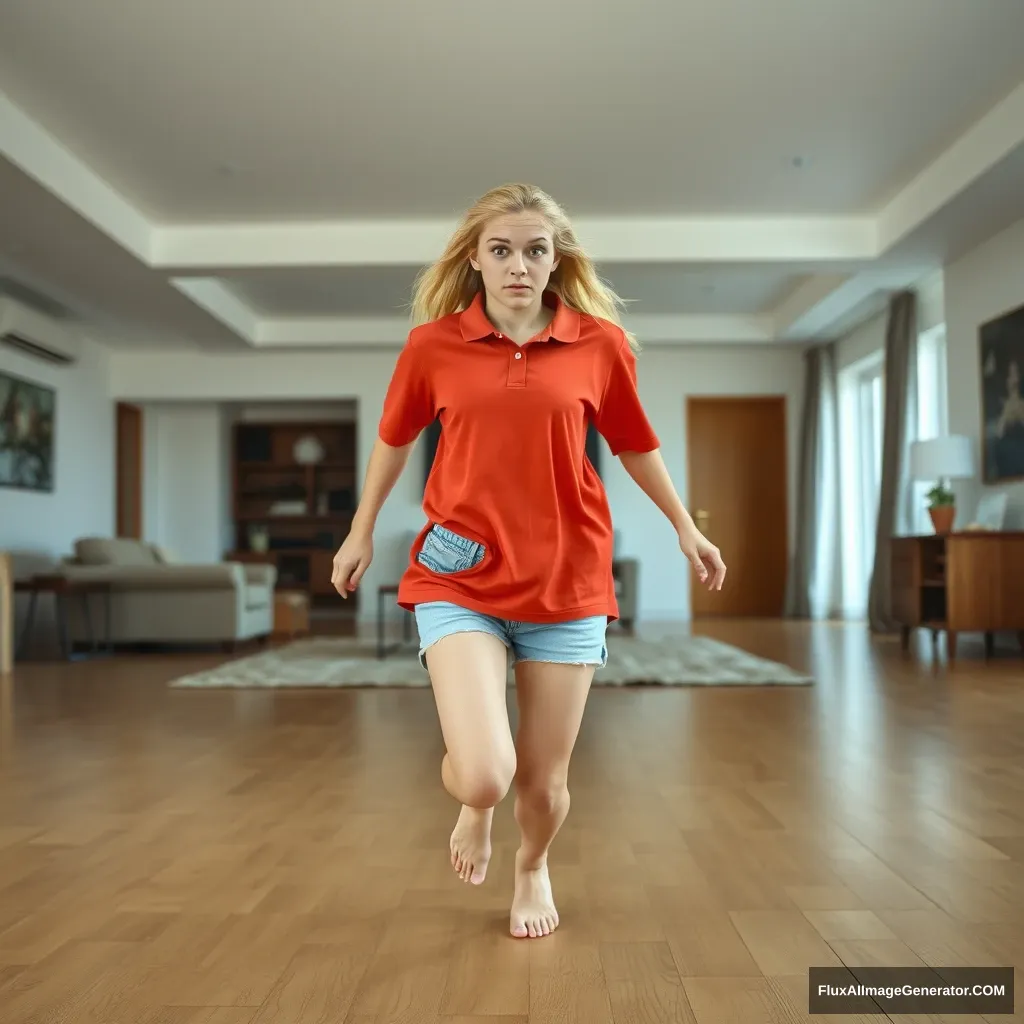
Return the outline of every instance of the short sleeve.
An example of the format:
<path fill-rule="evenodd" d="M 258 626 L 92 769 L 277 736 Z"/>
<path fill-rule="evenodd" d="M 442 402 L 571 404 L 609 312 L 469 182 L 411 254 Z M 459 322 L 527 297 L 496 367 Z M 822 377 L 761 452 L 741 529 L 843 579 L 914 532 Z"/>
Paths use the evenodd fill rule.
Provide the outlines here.
<path fill-rule="evenodd" d="M 401 350 L 386 393 L 378 429 L 381 440 L 393 447 L 402 447 L 412 442 L 436 418 L 431 384 L 424 367 L 424 363 L 419 347 L 410 339 Z"/>
<path fill-rule="evenodd" d="M 643 408 L 637 389 L 636 357 L 624 336 L 623 341 L 614 357 L 594 420 L 594 425 L 605 439 L 613 455 L 628 451 L 639 452 L 653 451 L 659 447 L 659 441 Z"/>

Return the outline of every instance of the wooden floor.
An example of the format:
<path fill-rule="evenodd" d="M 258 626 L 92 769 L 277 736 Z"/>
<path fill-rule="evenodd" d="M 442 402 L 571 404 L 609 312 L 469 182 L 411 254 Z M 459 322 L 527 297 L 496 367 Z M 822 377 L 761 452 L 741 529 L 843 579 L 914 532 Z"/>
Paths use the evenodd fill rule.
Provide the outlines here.
<path fill-rule="evenodd" d="M 507 932 L 515 841 L 510 800 L 498 810 L 495 860 L 482 890 L 460 884 L 448 864 L 447 842 L 457 809 L 439 785 L 440 735 L 429 691 L 216 692 L 168 689 L 170 677 L 213 663 L 215 655 L 136 656 L 74 664 L 21 664 L 2 687 L 0 747 L 0 1019 L 5 1024 L 369 1024 L 373 1022 L 756 1022 L 807 1020 L 807 968 L 828 965 L 1024 965 L 1024 659 L 1012 653 L 985 664 L 980 647 L 965 643 L 957 665 L 933 664 L 926 644 L 906 658 L 895 642 L 873 642 L 861 626 L 734 622 L 694 628 L 815 673 L 812 688 L 594 690 L 571 773 L 572 811 L 550 857 L 562 927 L 547 939 L 515 940 Z"/>

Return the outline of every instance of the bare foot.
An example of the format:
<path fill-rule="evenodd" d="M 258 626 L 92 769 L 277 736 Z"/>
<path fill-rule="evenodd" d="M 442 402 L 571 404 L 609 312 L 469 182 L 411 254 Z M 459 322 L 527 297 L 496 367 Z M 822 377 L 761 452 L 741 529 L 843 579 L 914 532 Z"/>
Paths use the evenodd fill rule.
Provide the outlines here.
<path fill-rule="evenodd" d="M 492 851 L 490 837 L 493 808 L 484 810 L 463 806 L 458 820 L 450 840 L 451 862 L 456 872 L 463 881 L 478 885 L 483 883 Z"/>
<path fill-rule="evenodd" d="M 548 936 L 558 927 L 559 919 L 553 898 L 546 859 L 538 865 L 525 865 L 521 850 L 516 854 L 515 889 L 510 918 L 510 929 L 513 936 L 519 938 Z"/>

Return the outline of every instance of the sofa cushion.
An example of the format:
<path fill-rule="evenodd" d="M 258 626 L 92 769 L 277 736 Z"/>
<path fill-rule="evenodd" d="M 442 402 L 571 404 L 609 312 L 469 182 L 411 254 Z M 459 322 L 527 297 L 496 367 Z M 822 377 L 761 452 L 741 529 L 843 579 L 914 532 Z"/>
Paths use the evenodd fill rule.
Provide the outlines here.
<path fill-rule="evenodd" d="M 151 566 L 160 564 L 151 546 L 140 541 L 126 538 L 86 537 L 75 541 L 74 549 L 77 562 L 83 565 Z"/>

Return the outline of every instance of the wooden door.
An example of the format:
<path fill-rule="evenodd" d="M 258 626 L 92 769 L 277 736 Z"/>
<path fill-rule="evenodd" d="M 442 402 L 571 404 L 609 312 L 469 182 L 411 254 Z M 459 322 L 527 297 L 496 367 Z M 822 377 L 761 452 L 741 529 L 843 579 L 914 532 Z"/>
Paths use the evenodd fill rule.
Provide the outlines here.
<path fill-rule="evenodd" d="M 118 402 L 116 411 L 116 526 L 118 537 L 142 540 L 143 460 L 143 439 L 142 410 L 135 406 Z"/>
<path fill-rule="evenodd" d="M 691 596 L 693 616 L 782 617 L 784 610 L 788 565 L 788 522 L 786 416 L 785 396 L 689 397 L 686 412 L 688 464 L 688 508 L 699 529 L 720 549 L 728 570 L 724 589 L 711 593 L 691 572 Z"/>

